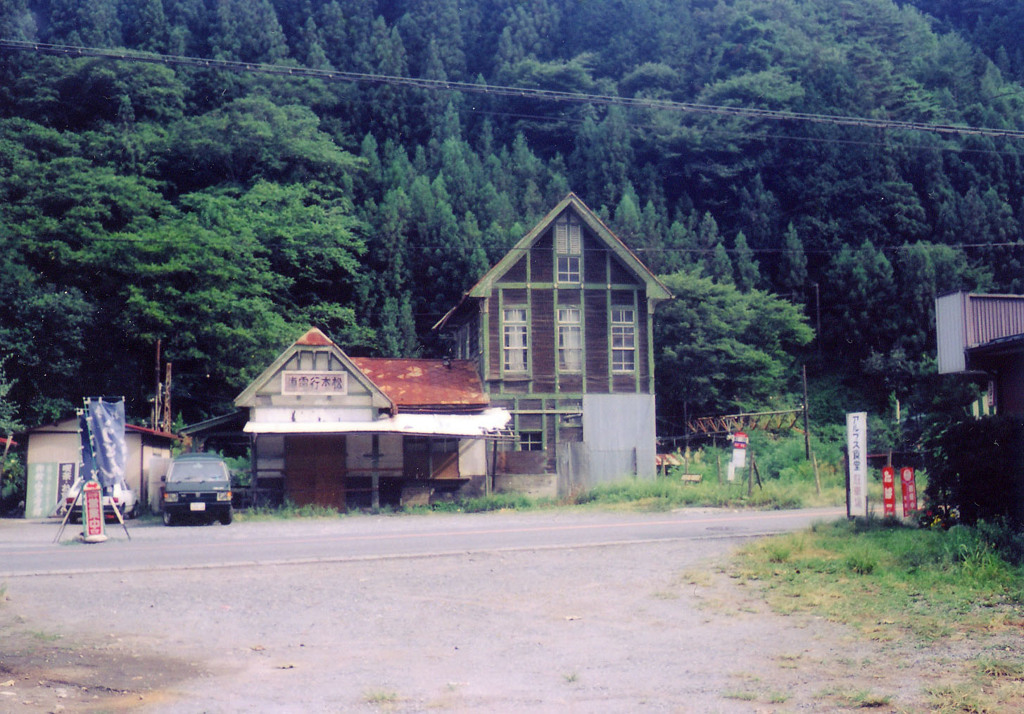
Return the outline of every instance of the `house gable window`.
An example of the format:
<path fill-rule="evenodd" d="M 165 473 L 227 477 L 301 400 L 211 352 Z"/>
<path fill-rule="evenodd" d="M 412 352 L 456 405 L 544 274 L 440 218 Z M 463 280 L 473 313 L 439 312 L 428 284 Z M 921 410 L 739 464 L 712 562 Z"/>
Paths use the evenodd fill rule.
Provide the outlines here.
<path fill-rule="evenodd" d="M 503 310 L 503 368 L 505 372 L 524 373 L 528 370 L 527 309 L 523 308 L 508 308 Z"/>
<path fill-rule="evenodd" d="M 557 312 L 558 336 L 558 359 L 559 369 L 568 372 L 580 372 L 582 368 L 582 335 L 581 312 L 580 308 L 559 308 Z"/>
<path fill-rule="evenodd" d="M 631 307 L 613 307 L 611 311 L 611 331 L 612 369 L 613 373 L 628 373 L 636 371 L 636 310 Z"/>
<path fill-rule="evenodd" d="M 556 278 L 558 283 L 564 283 L 579 284 L 581 277 L 582 247 L 582 232 L 581 225 L 576 217 L 571 215 L 564 215 L 554 223 L 556 260 Z"/>

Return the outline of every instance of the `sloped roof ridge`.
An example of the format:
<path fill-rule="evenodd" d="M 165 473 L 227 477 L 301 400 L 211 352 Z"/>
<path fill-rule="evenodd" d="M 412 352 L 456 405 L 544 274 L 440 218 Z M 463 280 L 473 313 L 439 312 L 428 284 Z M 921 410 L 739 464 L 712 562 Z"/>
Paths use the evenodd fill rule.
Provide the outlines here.
<path fill-rule="evenodd" d="M 555 220 L 560 215 L 569 207 L 573 207 L 583 221 L 591 227 L 594 231 L 647 286 L 649 296 L 659 299 L 672 299 L 672 294 L 668 289 L 621 239 L 600 218 L 578 195 L 571 191 L 528 232 L 462 296 L 461 300 L 433 326 L 434 330 L 440 329 L 468 298 L 482 297 L 489 292 L 492 284 L 509 270 Z"/>
<path fill-rule="evenodd" d="M 305 346 L 337 346 L 326 334 L 316 327 L 312 327 L 297 340 L 293 344 Z"/>

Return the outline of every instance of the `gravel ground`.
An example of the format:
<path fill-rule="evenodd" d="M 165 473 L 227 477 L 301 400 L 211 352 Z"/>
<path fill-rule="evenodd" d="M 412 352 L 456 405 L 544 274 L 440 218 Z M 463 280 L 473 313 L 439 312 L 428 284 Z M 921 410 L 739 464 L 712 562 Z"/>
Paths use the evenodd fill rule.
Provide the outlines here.
<path fill-rule="evenodd" d="M 889 703 L 874 711 L 923 711 L 922 690 L 943 677 L 942 662 L 913 651 L 861 640 L 843 627 L 811 617 L 770 615 L 756 594 L 725 576 L 718 565 L 735 544 L 724 539 L 304 565 L 24 577 L 0 585 L 0 711 L 23 712 L 517 712 L 770 712 L 859 710 L 867 693 Z M 99 617 L 83 607 L 86 593 L 109 592 L 113 583 L 117 593 Z"/>

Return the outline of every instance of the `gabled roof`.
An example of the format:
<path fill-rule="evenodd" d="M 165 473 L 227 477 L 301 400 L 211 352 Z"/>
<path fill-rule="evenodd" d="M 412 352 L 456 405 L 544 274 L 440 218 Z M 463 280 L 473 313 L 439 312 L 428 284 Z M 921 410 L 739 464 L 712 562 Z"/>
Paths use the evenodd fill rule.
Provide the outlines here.
<path fill-rule="evenodd" d="M 368 358 L 354 357 L 351 361 L 402 410 L 430 408 L 443 411 L 482 409 L 490 404 L 489 396 L 484 392 L 474 362 L 463 360 L 402 359 L 392 358 Z"/>
<path fill-rule="evenodd" d="M 571 207 L 580 219 L 645 285 L 648 298 L 657 301 L 670 299 L 674 296 L 668 289 L 647 267 L 600 219 L 577 195 L 571 192 L 556 206 L 465 294 L 462 301 L 437 322 L 433 329 L 440 329 L 444 324 L 468 298 L 482 298 L 490 295 L 496 282 L 511 269 L 566 209 Z"/>
<path fill-rule="evenodd" d="M 318 328 L 310 328 L 307 332 L 281 353 L 275 361 L 260 374 L 234 401 L 236 407 L 255 407 L 255 398 L 258 391 L 281 371 L 297 352 L 312 347 L 326 348 L 342 364 L 352 377 L 365 387 L 371 393 L 373 406 L 393 410 L 395 406 L 394 402 L 361 371 L 346 354 Z"/>

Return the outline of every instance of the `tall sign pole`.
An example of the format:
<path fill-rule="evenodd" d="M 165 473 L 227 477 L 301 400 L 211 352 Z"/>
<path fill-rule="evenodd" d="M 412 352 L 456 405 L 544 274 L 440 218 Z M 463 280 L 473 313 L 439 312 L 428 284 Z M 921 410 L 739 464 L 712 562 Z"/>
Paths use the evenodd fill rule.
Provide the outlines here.
<path fill-rule="evenodd" d="M 849 485 L 847 513 L 848 517 L 867 516 L 868 499 L 867 492 L 867 412 L 847 413 L 847 459 L 849 474 Z"/>

